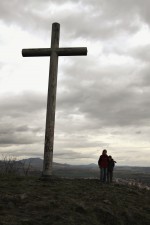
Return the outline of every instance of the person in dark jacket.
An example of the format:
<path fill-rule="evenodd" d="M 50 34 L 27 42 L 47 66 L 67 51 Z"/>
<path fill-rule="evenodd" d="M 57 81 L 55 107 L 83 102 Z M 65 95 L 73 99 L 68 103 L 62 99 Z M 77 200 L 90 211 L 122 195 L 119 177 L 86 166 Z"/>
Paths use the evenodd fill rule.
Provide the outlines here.
<path fill-rule="evenodd" d="M 100 155 L 98 162 L 98 163 L 100 170 L 100 181 L 102 182 L 106 182 L 107 174 L 107 170 L 109 161 L 107 153 L 107 151 L 105 148 L 102 153 L 102 155 Z"/>
<path fill-rule="evenodd" d="M 108 158 L 109 159 L 108 166 L 107 175 L 107 179 L 108 183 L 111 183 L 113 178 L 113 171 L 116 161 L 113 160 L 115 159 L 111 158 L 113 157 L 109 155 Z"/>

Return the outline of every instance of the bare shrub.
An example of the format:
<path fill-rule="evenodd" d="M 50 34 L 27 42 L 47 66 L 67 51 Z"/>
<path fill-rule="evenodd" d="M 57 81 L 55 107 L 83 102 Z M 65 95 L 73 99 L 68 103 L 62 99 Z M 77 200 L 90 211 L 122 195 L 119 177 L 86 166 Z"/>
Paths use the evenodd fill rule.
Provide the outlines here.
<path fill-rule="evenodd" d="M 29 174 L 31 167 L 30 161 L 27 165 L 23 160 L 21 161 L 17 160 L 17 157 L 7 154 L 3 154 L 1 157 L 0 164 L 0 175 L 5 175 L 3 176 L 10 175 L 22 175 L 27 176 Z"/>

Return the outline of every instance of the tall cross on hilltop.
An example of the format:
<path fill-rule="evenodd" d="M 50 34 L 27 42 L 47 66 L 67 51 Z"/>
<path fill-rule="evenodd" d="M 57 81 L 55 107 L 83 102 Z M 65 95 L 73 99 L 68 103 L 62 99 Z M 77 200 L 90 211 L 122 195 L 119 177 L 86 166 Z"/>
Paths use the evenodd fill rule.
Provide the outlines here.
<path fill-rule="evenodd" d="M 49 56 L 50 56 L 50 60 L 49 81 L 48 89 L 47 104 L 46 124 L 45 133 L 45 138 L 44 155 L 43 172 L 43 176 L 48 176 L 49 178 L 52 174 L 53 151 L 54 139 L 54 134 L 55 116 L 56 94 L 57 82 L 58 60 L 58 56 L 72 56 L 83 55 L 87 55 L 87 49 L 86 47 L 66 48 L 59 48 L 59 40 L 60 28 L 60 24 L 56 23 L 53 23 L 52 25 L 51 44 L 51 48 L 26 49 L 22 49 L 22 56 L 27 57 Z"/>

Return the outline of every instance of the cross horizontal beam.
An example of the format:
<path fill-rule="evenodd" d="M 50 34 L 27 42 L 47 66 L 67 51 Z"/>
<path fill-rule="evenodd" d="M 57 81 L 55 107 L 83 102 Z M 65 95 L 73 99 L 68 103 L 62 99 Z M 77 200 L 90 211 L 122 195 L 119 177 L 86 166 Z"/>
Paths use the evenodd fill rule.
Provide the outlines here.
<path fill-rule="evenodd" d="M 58 56 L 72 56 L 87 55 L 87 48 L 85 47 L 76 47 L 74 48 L 53 48 L 55 49 L 50 48 L 46 48 L 30 49 L 22 49 L 22 56 L 25 57 L 31 57 L 35 56 L 33 57 L 46 56 L 51 56 L 52 51 L 56 52 Z"/>

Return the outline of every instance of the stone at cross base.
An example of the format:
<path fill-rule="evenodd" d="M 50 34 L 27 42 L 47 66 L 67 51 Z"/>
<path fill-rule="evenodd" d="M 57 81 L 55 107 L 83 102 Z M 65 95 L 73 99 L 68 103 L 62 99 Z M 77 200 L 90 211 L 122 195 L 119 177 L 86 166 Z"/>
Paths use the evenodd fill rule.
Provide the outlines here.
<path fill-rule="evenodd" d="M 26 49 L 22 49 L 22 56 L 27 57 L 29 57 L 50 56 L 50 60 L 49 79 L 48 89 L 47 104 L 46 123 L 45 134 L 44 158 L 43 167 L 43 171 L 42 176 L 45 177 L 51 177 L 52 175 L 53 150 L 54 142 L 54 133 L 55 117 L 56 95 L 57 83 L 58 61 L 58 56 L 70 56 L 87 55 L 87 49 L 86 47 L 64 48 L 59 48 L 59 44 L 60 24 L 58 23 L 53 23 L 52 25 L 51 44 L 51 48 Z"/>

